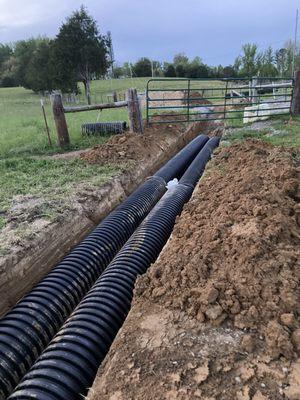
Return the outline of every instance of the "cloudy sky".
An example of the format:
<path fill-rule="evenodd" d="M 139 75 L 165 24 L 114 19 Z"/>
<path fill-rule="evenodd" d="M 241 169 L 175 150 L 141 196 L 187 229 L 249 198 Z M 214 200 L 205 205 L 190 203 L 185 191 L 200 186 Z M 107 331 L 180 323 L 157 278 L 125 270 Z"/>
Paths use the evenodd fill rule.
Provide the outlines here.
<path fill-rule="evenodd" d="M 190 57 L 200 56 L 207 63 L 211 65 L 232 63 L 238 54 L 243 43 L 254 42 L 262 49 L 269 45 L 278 48 L 287 40 L 294 36 L 295 16 L 296 10 L 300 5 L 300 0 L 84 0 L 0 0 L 0 42 L 10 42 L 39 35 L 55 36 L 62 21 L 83 3 L 98 22 L 101 32 L 111 31 L 112 35 L 116 59 L 120 62 L 129 61 L 133 62 L 141 56 L 147 56 L 153 59 L 164 60 L 171 60 L 175 53 L 184 52 Z"/>

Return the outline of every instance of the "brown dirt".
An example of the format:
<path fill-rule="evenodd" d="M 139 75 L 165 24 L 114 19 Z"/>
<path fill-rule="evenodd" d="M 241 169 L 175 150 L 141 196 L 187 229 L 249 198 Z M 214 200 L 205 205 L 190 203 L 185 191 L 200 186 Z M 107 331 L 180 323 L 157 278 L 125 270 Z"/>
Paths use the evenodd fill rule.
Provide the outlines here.
<path fill-rule="evenodd" d="M 61 160 L 68 160 L 72 159 L 77 158 L 89 151 L 91 149 L 87 148 L 89 149 L 84 149 L 72 151 L 65 153 L 59 153 L 48 156 L 44 156 L 44 158 L 48 159 Z"/>
<path fill-rule="evenodd" d="M 112 163 L 128 161 L 144 161 L 150 158 L 159 150 L 164 149 L 170 136 L 179 136 L 186 128 L 184 124 L 162 124 L 164 125 L 154 124 L 149 127 L 146 127 L 143 135 L 136 134 L 130 132 L 113 136 L 104 144 L 94 146 L 91 150 L 81 155 L 81 158 L 87 162 L 92 164 L 97 163 Z M 196 126 L 200 127 L 205 125 L 204 124 Z"/>
<path fill-rule="evenodd" d="M 152 115 L 151 120 L 152 124 L 149 126 L 145 126 L 145 130 L 143 135 L 127 132 L 123 134 L 113 136 L 104 144 L 97 145 L 85 152 L 81 152 L 80 157 L 85 161 L 92 164 L 99 163 L 112 163 L 128 161 L 132 161 L 136 162 L 148 160 L 157 152 L 165 149 L 170 139 L 175 136 L 180 137 L 186 129 L 187 125 L 182 123 L 171 123 L 155 124 L 156 120 L 162 121 L 171 119 L 180 121 L 187 118 L 175 112 L 172 113 L 168 112 L 166 116 L 162 114 L 160 115 Z M 216 122 L 208 121 L 196 122 L 192 123 L 192 127 L 194 132 L 198 133 L 202 132 L 209 136 L 222 136 L 223 132 L 223 125 Z"/>
<path fill-rule="evenodd" d="M 184 92 L 184 98 L 186 99 L 189 97 L 190 99 L 189 104 L 192 105 L 204 105 L 204 104 L 208 105 L 212 103 L 204 98 L 203 97 L 203 93 L 196 91 L 192 90 L 189 95 L 187 91 Z M 187 104 L 187 100 L 185 100 L 182 102 L 185 104 Z"/>
<path fill-rule="evenodd" d="M 218 150 L 200 184 L 178 220 L 171 238 L 159 258 L 146 274 L 138 279 L 133 307 L 108 356 L 98 372 L 98 376 L 88 398 L 92 400 L 149 400 L 156 399 L 257 400 L 300 399 L 300 184 L 300 169 L 294 163 L 291 151 L 252 140 Z"/>
<path fill-rule="evenodd" d="M 184 96 L 185 95 L 184 90 L 174 90 L 172 91 L 167 91 L 151 92 L 150 97 L 152 101 L 151 102 L 151 106 L 163 106 L 172 108 L 173 107 L 177 106 L 182 105 Z M 143 96 L 140 96 L 142 108 L 146 108 L 146 95 L 141 95 Z M 154 101 L 157 99 L 163 99 L 163 101 Z M 172 99 L 170 100 L 165 100 L 167 99 Z"/>

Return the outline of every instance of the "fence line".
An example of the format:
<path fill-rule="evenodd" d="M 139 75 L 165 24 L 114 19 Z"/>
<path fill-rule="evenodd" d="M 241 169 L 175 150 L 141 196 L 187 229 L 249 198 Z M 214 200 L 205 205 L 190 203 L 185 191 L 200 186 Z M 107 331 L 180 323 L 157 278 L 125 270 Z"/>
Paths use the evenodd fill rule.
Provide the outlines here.
<path fill-rule="evenodd" d="M 108 103 L 69 107 L 64 107 L 62 101 L 62 95 L 58 93 L 53 94 L 51 98 L 53 114 L 57 133 L 59 146 L 63 148 L 67 147 L 70 143 L 70 139 L 65 114 L 70 113 L 83 112 L 87 111 L 109 109 L 127 107 L 128 111 L 130 130 L 139 134 L 143 133 L 143 128 L 142 113 L 140 108 L 140 104 L 138 99 L 137 90 L 131 88 L 126 91 L 126 101 L 120 101 Z"/>

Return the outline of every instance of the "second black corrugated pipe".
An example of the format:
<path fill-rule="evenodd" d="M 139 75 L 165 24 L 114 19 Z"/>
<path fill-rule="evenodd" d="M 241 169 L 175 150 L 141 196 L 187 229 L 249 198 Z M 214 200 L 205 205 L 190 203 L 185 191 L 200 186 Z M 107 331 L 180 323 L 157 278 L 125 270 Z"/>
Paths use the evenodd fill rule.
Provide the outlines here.
<path fill-rule="evenodd" d="M 210 158 L 213 150 L 219 145 L 220 139 L 219 137 L 213 137 L 208 140 L 202 149 L 199 153 L 195 158 L 183 175 L 180 180 L 180 183 L 194 187 L 203 173 L 207 162 Z"/>
<path fill-rule="evenodd" d="M 180 212 L 184 204 L 189 198 L 193 189 L 184 185 L 176 185 L 170 189 L 137 230 L 133 236 L 121 250 L 85 297 L 41 356 L 9 399 L 68 400 L 81 399 L 92 383 L 100 363 L 107 353 L 116 334 L 123 323 L 130 308 L 135 280 L 138 274 L 142 274 L 152 262 L 154 262 L 171 233 L 176 217 Z"/>
<path fill-rule="evenodd" d="M 197 157 L 197 163 L 193 163 L 182 178 L 184 182 L 172 187 L 163 197 L 111 263 L 65 324 L 9 399 L 14 400 L 20 399 L 27 400 L 31 399 L 46 400 L 80 400 L 92 383 L 98 367 L 105 356 L 116 334 L 123 323 L 130 308 L 135 280 L 138 274 L 142 274 L 157 257 L 172 231 L 176 217 L 181 211 L 184 204 L 189 200 L 196 182 L 195 177 L 200 177 L 203 172 L 202 165 L 208 161 L 211 152 L 218 144 L 219 140 L 211 139 Z M 191 173 L 196 168 L 197 173 Z"/>
<path fill-rule="evenodd" d="M 206 137 L 201 135 L 189 143 L 180 153 L 182 157 L 174 156 L 166 165 L 166 173 L 161 170 L 160 176 L 152 177 L 142 185 L 98 226 L 93 232 L 76 247 L 24 298 L 0 321 L 0 399 L 3 399 L 10 393 L 50 341 L 73 310 L 94 283 L 101 273 L 148 213 L 165 192 L 166 179 L 170 176 L 169 164 L 175 170 L 171 178 L 178 177 L 177 173 L 186 165 L 188 155 L 191 161 L 206 141 Z M 174 158 L 176 161 L 176 169 L 174 165 Z"/>
<path fill-rule="evenodd" d="M 77 246 L 27 295 L 0 321 L 0 398 L 4 399 L 12 390 L 41 353 L 70 314 L 74 309 L 118 251 L 165 192 L 165 180 L 152 177 L 142 185 L 98 226 L 92 233 Z"/>
<path fill-rule="evenodd" d="M 183 149 L 179 152 L 171 159 L 169 163 L 165 164 L 162 168 L 157 171 L 154 176 L 161 177 L 167 181 L 167 182 L 176 177 L 176 178 L 180 179 L 182 175 L 195 157 L 208 140 L 209 138 L 205 135 L 199 135 L 194 139 Z"/>

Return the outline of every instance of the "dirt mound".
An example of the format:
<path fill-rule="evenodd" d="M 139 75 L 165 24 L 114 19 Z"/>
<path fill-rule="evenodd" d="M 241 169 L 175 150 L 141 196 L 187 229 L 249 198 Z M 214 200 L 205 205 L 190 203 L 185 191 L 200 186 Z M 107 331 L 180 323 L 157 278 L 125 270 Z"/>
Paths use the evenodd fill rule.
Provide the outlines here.
<path fill-rule="evenodd" d="M 223 149 L 206 175 L 205 180 L 185 209 L 175 229 L 169 245 L 149 273 L 139 281 L 138 289 L 146 297 L 184 311 L 201 322 L 209 322 L 216 326 L 229 319 L 235 328 L 256 330 L 265 335 L 270 354 L 275 358 L 282 355 L 288 358 L 293 356 L 295 349 L 292 343 L 293 332 L 299 328 L 300 302 L 300 201 L 299 173 L 288 155 L 281 149 L 256 141 L 249 141 L 242 144 Z"/>
<path fill-rule="evenodd" d="M 299 168 L 294 163 L 291 152 L 256 141 L 249 141 L 219 150 L 192 198 L 177 221 L 172 237 L 159 258 L 146 274 L 138 279 L 133 307 L 108 356 L 99 370 L 97 378 L 89 396 L 90 400 L 152 400 L 156 399 L 259 400 L 300 399 L 300 192 Z"/>
<path fill-rule="evenodd" d="M 120 161 L 135 161 L 149 159 L 158 149 L 163 147 L 170 136 L 178 136 L 184 131 L 185 127 L 183 124 L 165 124 L 163 125 L 156 125 L 146 128 L 143 135 L 128 133 L 112 136 L 105 144 L 97 145 L 87 152 L 81 155 L 82 159 L 89 163 L 112 163 Z"/>
<path fill-rule="evenodd" d="M 196 105 L 203 105 L 205 104 L 208 105 L 212 103 L 206 99 L 202 96 L 204 96 L 204 91 L 201 91 L 201 92 L 193 90 L 189 94 L 188 91 L 185 91 L 183 103 L 185 104 Z M 188 98 L 189 100 L 189 101 L 187 100 Z"/>

